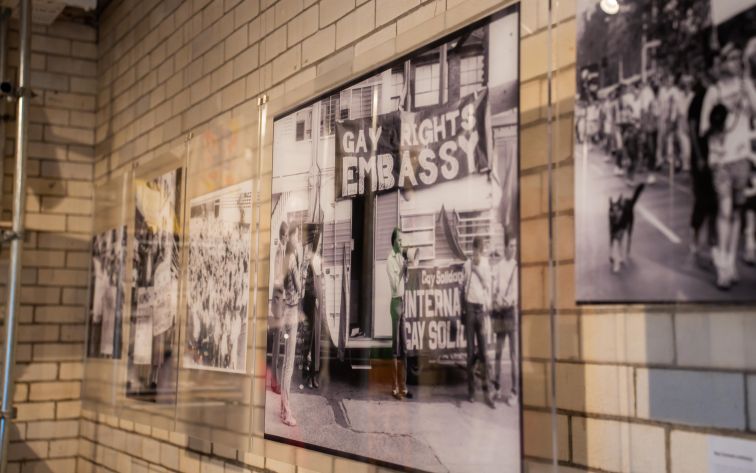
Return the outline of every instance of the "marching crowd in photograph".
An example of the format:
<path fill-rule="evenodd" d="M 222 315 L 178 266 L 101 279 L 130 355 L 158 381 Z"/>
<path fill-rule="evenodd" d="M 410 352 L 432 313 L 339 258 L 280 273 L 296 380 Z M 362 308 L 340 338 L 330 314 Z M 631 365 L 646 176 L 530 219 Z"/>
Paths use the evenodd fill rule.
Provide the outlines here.
<path fill-rule="evenodd" d="M 243 371 L 245 367 L 246 349 L 247 304 L 249 292 L 249 255 L 250 251 L 249 226 L 203 215 L 190 219 L 191 241 L 189 253 L 188 292 L 189 301 L 188 334 L 186 357 L 190 365 L 236 371 Z M 212 205 L 205 204 L 198 207 L 212 213 Z"/>
<path fill-rule="evenodd" d="M 662 174 L 689 173 L 692 185 L 693 203 L 690 212 L 690 246 L 692 254 L 710 253 L 716 276 L 716 287 L 727 289 L 738 281 L 738 260 L 753 267 L 756 263 L 756 134 L 754 125 L 756 106 L 756 38 L 751 38 L 744 46 L 729 41 L 719 48 L 708 70 L 679 72 L 662 66 L 636 82 L 621 82 L 606 88 L 601 97 L 594 93 L 585 110 L 584 121 L 578 120 L 578 139 L 586 139 L 604 150 L 606 159 L 614 164 L 614 175 L 625 179 L 629 187 L 635 187 L 643 180 L 647 186 L 656 184 Z M 583 84 L 590 80 L 591 72 L 584 68 L 580 78 Z"/>

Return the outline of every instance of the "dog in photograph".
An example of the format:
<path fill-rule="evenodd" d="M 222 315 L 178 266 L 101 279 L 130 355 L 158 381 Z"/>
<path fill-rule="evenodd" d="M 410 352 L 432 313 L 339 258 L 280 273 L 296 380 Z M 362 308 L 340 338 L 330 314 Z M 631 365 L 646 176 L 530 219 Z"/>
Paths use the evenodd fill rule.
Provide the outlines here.
<path fill-rule="evenodd" d="M 609 202 L 610 256 L 610 263 L 614 273 L 619 272 L 629 256 L 631 248 L 631 243 L 634 219 L 634 208 L 646 184 L 641 183 L 636 187 L 631 199 L 621 195 L 615 200 L 610 197 Z"/>

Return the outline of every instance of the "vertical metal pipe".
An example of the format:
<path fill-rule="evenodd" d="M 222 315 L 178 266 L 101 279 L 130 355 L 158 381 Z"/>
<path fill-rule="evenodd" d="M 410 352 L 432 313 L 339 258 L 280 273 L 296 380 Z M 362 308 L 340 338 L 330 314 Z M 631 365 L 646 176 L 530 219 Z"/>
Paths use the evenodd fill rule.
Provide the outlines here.
<path fill-rule="evenodd" d="M 556 218 L 554 204 L 555 193 L 554 186 L 554 131 L 554 97 L 553 93 L 554 81 L 554 33 L 553 14 L 558 5 L 559 0 L 548 0 L 547 56 L 547 162 L 548 210 L 548 276 L 550 348 L 551 353 L 549 402 L 550 402 L 551 423 L 552 471 L 558 471 L 558 448 L 559 444 L 558 433 L 557 399 L 556 358 L 558 343 L 558 333 L 556 327 L 558 314 L 556 301 L 558 293 L 556 273 L 557 267 L 556 239 L 557 235 L 555 224 Z"/>
<path fill-rule="evenodd" d="M 30 90 L 31 28 L 31 0 L 20 0 L 19 34 L 20 38 L 19 96 L 17 110 L 16 154 L 15 159 L 12 228 L 13 236 L 10 247 L 8 287 L 8 296 L 6 302 L 5 333 L 5 355 L 2 375 L 3 379 L 2 403 L 0 407 L 0 473 L 5 473 L 7 465 L 7 455 L 10 432 L 9 427 L 13 415 L 14 376 L 17 320 L 16 316 L 19 304 L 19 295 L 26 195 L 26 166 L 28 133 Z"/>
<path fill-rule="evenodd" d="M 8 47 L 7 35 L 9 21 L 11 13 L 11 9 L 5 8 L 0 11 L 0 83 L 6 80 L 7 55 Z M 0 217 L 2 216 L 3 206 L 2 202 L 4 175 L 4 165 L 6 138 L 6 127 L 7 123 L 4 118 L 6 114 L 6 100 L 0 100 Z"/>

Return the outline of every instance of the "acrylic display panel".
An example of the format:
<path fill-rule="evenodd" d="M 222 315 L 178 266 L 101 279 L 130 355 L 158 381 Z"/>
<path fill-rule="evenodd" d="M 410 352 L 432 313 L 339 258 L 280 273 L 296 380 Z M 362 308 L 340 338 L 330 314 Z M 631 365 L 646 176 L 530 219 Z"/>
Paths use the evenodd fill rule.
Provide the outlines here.
<path fill-rule="evenodd" d="M 264 438 L 410 471 L 521 471 L 521 426 L 519 360 L 519 191 L 518 187 L 519 71 L 519 8 L 512 7 L 482 20 L 274 119 L 272 184 L 266 366 L 265 387 Z M 404 393 L 404 372 L 412 399 Z M 454 441 L 450 441 L 449 426 L 454 426 Z"/>
<path fill-rule="evenodd" d="M 179 333 L 178 324 L 180 288 L 180 267 L 182 255 L 185 188 L 186 146 L 180 145 L 147 161 L 134 164 L 128 220 L 130 224 L 128 240 L 129 249 L 128 284 L 129 308 L 124 329 L 124 357 L 119 366 L 117 394 L 118 416 L 163 429 L 173 429 L 175 420 Z"/>
<path fill-rule="evenodd" d="M 109 409 L 115 404 L 117 364 L 123 355 L 123 327 L 124 315 L 127 309 L 127 269 L 128 203 L 131 193 L 131 172 L 128 171 L 94 187 L 93 235 L 90 241 L 90 278 L 86 314 L 86 354 L 82 390 L 83 401 L 95 405 L 99 409 Z"/>
<path fill-rule="evenodd" d="M 131 327 L 128 362 L 127 396 L 153 402 L 173 402 L 175 391 L 175 347 L 178 337 L 177 322 L 179 290 L 180 245 L 183 168 L 176 168 L 154 176 L 135 179 L 134 232 Z"/>
<path fill-rule="evenodd" d="M 259 131 L 256 117 L 229 117 L 210 124 L 206 130 L 190 140 L 187 178 L 186 239 L 184 263 L 182 271 L 183 290 L 181 304 L 181 356 L 177 413 L 177 428 L 192 437 L 243 450 L 249 446 L 251 386 L 249 374 L 252 369 L 252 328 L 254 317 L 251 293 L 254 286 L 256 243 L 256 217 L 253 197 L 257 184 L 256 142 Z"/>
<path fill-rule="evenodd" d="M 596 1 L 582 0 L 577 3 L 577 64 L 575 116 L 575 171 L 576 282 L 578 303 L 625 302 L 747 302 L 756 300 L 756 175 L 753 156 L 756 149 L 753 131 L 756 90 L 754 74 L 756 67 L 756 1 L 684 0 L 674 6 L 648 1 L 624 2 L 617 15 L 605 15 Z"/>

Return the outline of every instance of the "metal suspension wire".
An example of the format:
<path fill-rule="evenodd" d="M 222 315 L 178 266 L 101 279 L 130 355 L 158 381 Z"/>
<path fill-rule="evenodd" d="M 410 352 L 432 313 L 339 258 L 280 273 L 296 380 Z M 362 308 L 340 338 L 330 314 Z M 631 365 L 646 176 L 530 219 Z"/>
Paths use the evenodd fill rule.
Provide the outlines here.
<path fill-rule="evenodd" d="M 13 402 L 17 320 L 19 302 L 21 263 L 23 241 L 26 195 L 26 166 L 29 120 L 29 103 L 31 99 L 30 82 L 31 40 L 31 19 L 32 11 L 31 0 L 20 0 L 20 10 L 19 31 L 20 41 L 19 52 L 20 56 L 17 113 L 17 124 L 12 212 L 12 228 L 9 235 L 10 243 L 9 273 L 7 291 L 5 325 L 5 354 L 2 375 L 2 400 L 0 406 L 0 473 L 5 473 L 7 468 L 7 455 L 10 432 L 9 426 L 14 416 Z"/>

